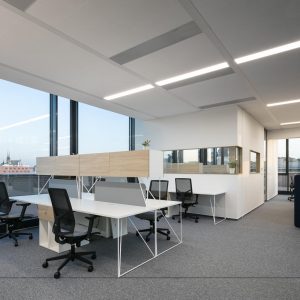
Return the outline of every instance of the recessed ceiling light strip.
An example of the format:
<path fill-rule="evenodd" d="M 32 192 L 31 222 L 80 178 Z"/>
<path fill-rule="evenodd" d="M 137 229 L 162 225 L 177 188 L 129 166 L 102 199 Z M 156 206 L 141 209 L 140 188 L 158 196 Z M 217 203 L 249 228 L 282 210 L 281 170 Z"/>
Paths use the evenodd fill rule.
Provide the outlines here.
<path fill-rule="evenodd" d="M 222 63 L 207 67 L 197 70 L 183 74 L 166 79 L 159 81 L 155 82 L 155 84 L 159 86 L 163 86 L 169 84 L 184 80 L 194 77 L 206 74 L 212 72 L 227 68 L 229 67 L 229 64 L 226 62 L 224 62 Z"/>
<path fill-rule="evenodd" d="M 300 41 L 297 41 L 295 42 L 283 45 L 273 48 L 259 52 L 258 52 L 245 56 L 235 59 L 236 64 L 240 64 L 251 61 L 266 57 L 281 53 L 300 48 Z"/>
<path fill-rule="evenodd" d="M 283 126 L 287 125 L 291 125 L 300 124 L 300 121 L 296 121 L 292 122 L 281 123 L 279 124 Z"/>
<path fill-rule="evenodd" d="M 105 100 L 111 100 L 119 98 L 130 95 L 144 91 L 154 88 L 155 87 L 151 84 L 147 84 L 147 85 L 142 86 L 132 89 L 115 94 L 107 96 L 104 97 Z"/>
<path fill-rule="evenodd" d="M 267 107 L 279 106 L 284 105 L 292 104 L 296 103 L 300 103 L 300 99 L 296 99 L 294 100 L 290 100 L 279 102 L 271 103 L 267 104 Z"/>

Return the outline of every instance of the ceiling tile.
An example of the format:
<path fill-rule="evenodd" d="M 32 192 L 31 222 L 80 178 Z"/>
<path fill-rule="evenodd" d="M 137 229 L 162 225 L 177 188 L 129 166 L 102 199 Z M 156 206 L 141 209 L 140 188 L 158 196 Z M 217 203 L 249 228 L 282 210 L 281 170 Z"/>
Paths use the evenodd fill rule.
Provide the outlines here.
<path fill-rule="evenodd" d="M 235 58 L 271 48 L 298 40 L 300 40 L 300 0 L 288 0 L 290 1 L 274 0 L 253 1 L 245 0 L 212 0 L 206 1 L 192 0 L 200 13 L 208 23 L 214 32 L 233 56 Z"/>
<path fill-rule="evenodd" d="M 246 98 L 253 96 L 243 81 L 237 74 L 233 74 L 205 81 L 182 87 L 176 89 L 170 90 L 170 92 L 182 98 L 196 106 L 201 106 L 219 103 L 219 102 L 223 102 Z"/>
<path fill-rule="evenodd" d="M 127 72 L 97 56 L 84 50 L 39 26 L 36 25 L 16 14 L 0 6 L 0 28 L 9 28 L 9 30 L 1 31 L 0 37 L 1 49 L 1 63 L 10 66 L 63 85 L 101 97 L 139 86 L 147 83 Z"/>
<path fill-rule="evenodd" d="M 39 0 L 30 7 L 27 12 L 44 22 L 68 35 L 86 45 L 109 57 L 171 30 L 184 24 L 192 20 L 190 17 L 177 1 L 171 0 L 121 0 L 63 0 Z"/>
<path fill-rule="evenodd" d="M 224 60 L 218 51 L 204 34 L 200 34 L 193 37 L 153 53 L 129 63 L 125 64 L 125 66 L 134 71 L 153 81 L 157 81 L 178 75 L 192 71 L 223 62 Z"/>
<path fill-rule="evenodd" d="M 141 93 L 128 96 L 114 100 L 114 102 L 118 103 L 125 106 L 129 108 L 136 109 L 141 112 L 147 114 L 151 115 L 154 117 L 164 117 L 174 115 L 182 114 L 192 112 L 198 109 L 180 100 L 166 92 L 158 88 L 156 88 Z"/>

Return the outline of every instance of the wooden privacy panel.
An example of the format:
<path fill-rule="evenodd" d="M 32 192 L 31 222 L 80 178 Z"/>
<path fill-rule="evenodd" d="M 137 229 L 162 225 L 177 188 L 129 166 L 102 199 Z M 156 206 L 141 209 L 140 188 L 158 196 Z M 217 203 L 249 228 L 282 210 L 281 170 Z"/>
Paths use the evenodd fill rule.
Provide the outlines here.
<path fill-rule="evenodd" d="M 37 174 L 42 175 L 51 175 L 74 176 L 79 176 L 79 156 L 77 155 L 71 155 L 69 156 L 61 156 L 45 157 L 37 158 Z"/>
<path fill-rule="evenodd" d="M 138 151 L 129 151 L 93 154 L 76 155 L 66 156 L 44 157 L 37 158 L 37 174 L 42 175 L 52 175 L 75 176 L 100 176 L 123 177 L 149 177 L 150 173 L 150 155 L 149 150 L 140 150 Z M 152 154 L 152 168 L 156 169 L 162 168 L 162 157 L 158 161 Z"/>
<path fill-rule="evenodd" d="M 126 177 L 149 177 L 149 151 L 141 150 L 137 151 L 115 152 L 109 153 L 109 161 L 110 169 L 109 176 Z"/>
<path fill-rule="evenodd" d="M 110 176 L 109 173 L 109 153 L 101 153 L 97 154 L 89 154 L 79 155 L 80 172 L 80 176 Z"/>

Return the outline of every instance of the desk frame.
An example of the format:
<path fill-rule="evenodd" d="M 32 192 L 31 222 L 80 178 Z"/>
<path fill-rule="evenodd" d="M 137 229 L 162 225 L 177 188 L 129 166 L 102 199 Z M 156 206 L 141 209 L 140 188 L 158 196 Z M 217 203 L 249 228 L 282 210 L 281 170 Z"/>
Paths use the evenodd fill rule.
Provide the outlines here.
<path fill-rule="evenodd" d="M 169 227 L 177 239 L 178 243 L 170 247 L 159 253 L 158 254 L 157 244 L 158 246 L 157 237 L 157 232 L 155 229 L 154 240 L 155 243 L 154 248 L 154 253 L 150 248 L 133 221 L 131 217 L 128 217 L 128 219 L 138 233 L 140 237 L 152 255 L 152 257 L 141 263 L 122 273 L 121 271 L 122 257 L 122 236 L 123 238 L 122 229 L 122 225 L 119 218 L 118 220 L 117 218 L 117 249 L 118 263 L 117 267 L 118 277 L 121 277 L 143 265 L 148 262 L 154 259 L 168 251 L 178 246 L 183 243 L 182 219 L 182 213 L 180 213 L 180 238 L 177 234 L 167 219 L 166 216 L 163 216 Z M 157 228 L 157 210 L 154 210 L 155 219 L 154 224 L 155 224 L 155 228 Z M 181 204 L 176 204 L 180 206 L 179 207 L 180 212 L 182 212 L 182 208 Z"/>
<path fill-rule="evenodd" d="M 226 220 L 227 219 L 226 212 L 226 205 L 225 192 L 219 192 L 217 193 L 194 193 L 202 196 L 209 196 L 210 205 L 211 209 L 212 217 L 213 217 L 214 225 L 216 225 Z M 221 196 L 219 195 L 224 195 L 224 213 L 225 217 L 220 220 L 216 222 L 216 196 Z"/>

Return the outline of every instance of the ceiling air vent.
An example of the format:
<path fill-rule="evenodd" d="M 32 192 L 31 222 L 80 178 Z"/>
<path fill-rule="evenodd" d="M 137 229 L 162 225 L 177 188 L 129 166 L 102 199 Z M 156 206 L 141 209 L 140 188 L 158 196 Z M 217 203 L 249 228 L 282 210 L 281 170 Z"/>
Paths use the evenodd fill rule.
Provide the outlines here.
<path fill-rule="evenodd" d="M 234 104 L 237 104 L 249 101 L 253 101 L 257 99 L 254 97 L 247 97 L 249 98 L 245 98 L 237 99 L 229 101 L 221 102 L 209 105 L 199 106 L 200 109 L 207 109 L 222 106 Z"/>
<path fill-rule="evenodd" d="M 4 1 L 20 10 L 25 11 L 37 0 L 4 0 Z"/>

